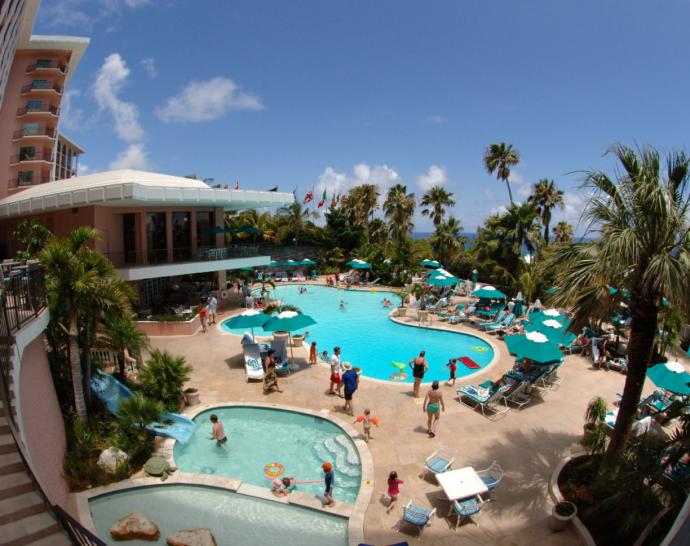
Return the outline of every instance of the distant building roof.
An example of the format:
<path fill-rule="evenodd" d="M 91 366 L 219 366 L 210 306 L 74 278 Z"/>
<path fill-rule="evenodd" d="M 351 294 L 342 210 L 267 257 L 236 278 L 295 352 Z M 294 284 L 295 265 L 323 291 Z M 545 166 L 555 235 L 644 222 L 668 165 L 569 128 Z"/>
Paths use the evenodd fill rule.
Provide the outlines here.
<path fill-rule="evenodd" d="M 113 170 L 37 185 L 0 200 L 0 219 L 16 217 L 76 207 L 93 205 L 121 207 L 136 206 L 205 206 L 222 207 L 226 210 L 241 210 L 253 208 L 286 206 L 294 202 L 293 193 L 246 190 L 213 189 L 202 181 L 157 173 L 132 170 Z"/>

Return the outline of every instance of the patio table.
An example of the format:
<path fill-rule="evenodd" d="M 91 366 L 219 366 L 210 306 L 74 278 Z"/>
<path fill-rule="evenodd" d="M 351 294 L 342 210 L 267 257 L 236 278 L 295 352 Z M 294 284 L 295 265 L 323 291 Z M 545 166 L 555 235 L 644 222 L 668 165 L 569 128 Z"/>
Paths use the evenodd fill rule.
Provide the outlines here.
<path fill-rule="evenodd" d="M 461 499 L 470 498 L 488 492 L 488 488 L 481 478 L 471 466 L 436 474 L 437 481 L 442 488 L 447 498 L 452 502 Z"/>

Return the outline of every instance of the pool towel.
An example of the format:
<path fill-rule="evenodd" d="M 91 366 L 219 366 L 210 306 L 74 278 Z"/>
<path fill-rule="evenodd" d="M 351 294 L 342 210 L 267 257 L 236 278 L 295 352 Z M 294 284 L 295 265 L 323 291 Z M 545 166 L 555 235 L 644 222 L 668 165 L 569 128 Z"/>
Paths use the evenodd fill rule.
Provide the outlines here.
<path fill-rule="evenodd" d="M 467 368 L 474 369 L 479 369 L 482 367 L 479 365 L 473 360 L 469 357 L 465 356 L 466 357 L 460 357 L 459 359 Z"/>

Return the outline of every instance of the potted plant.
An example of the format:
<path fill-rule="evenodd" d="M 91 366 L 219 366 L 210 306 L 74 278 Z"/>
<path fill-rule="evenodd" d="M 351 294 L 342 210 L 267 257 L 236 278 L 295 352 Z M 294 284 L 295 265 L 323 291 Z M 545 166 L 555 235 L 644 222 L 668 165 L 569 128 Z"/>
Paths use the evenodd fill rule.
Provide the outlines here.
<path fill-rule="evenodd" d="M 303 345 L 304 338 L 304 334 L 294 334 L 296 335 L 292 335 L 292 343 L 293 347 L 299 347 Z"/>
<path fill-rule="evenodd" d="M 589 401 L 585 415 L 585 423 L 583 427 L 583 436 L 581 443 L 590 455 L 603 454 L 606 447 L 607 436 L 606 415 L 608 411 L 606 400 L 601 397 L 596 397 Z"/>
<path fill-rule="evenodd" d="M 560 501 L 553 508 L 549 523 L 550 527 L 553 531 L 563 531 L 568 525 L 572 519 L 576 517 L 577 513 L 577 508 L 575 504 L 569 501 Z"/>
<path fill-rule="evenodd" d="M 199 394 L 198 389 L 192 387 L 184 389 L 184 395 L 185 401 L 188 406 L 192 406 L 200 403 Z"/>
<path fill-rule="evenodd" d="M 426 309 L 426 303 L 427 287 L 424 285 L 419 283 L 415 283 L 412 287 L 411 293 L 414 295 L 416 300 L 419 301 L 419 305 L 418 318 L 420 322 L 425 322 L 428 318 L 428 312 Z"/>
<path fill-rule="evenodd" d="M 396 294 L 400 299 L 400 303 L 397 309 L 396 316 L 399 317 L 405 317 L 407 314 L 407 308 L 405 308 L 405 301 L 407 297 L 408 292 L 404 290 L 399 290 Z"/>

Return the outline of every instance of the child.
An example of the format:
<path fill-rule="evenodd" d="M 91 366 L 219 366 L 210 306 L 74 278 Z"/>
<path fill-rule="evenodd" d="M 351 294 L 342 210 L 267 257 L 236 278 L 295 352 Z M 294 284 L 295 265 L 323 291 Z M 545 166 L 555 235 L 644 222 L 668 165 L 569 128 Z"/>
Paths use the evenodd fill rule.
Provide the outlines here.
<path fill-rule="evenodd" d="M 446 366 L 449 367 L 450 371 L 450 375 L 449 379 L 446 383 L 446 385 L 453 386 L 455 385 L 456 377 L 457 364 L 457 360 L 454 358 L 450 359 Z"/>
<path fill-rule="evenodd" d="M 271 492 L 276 496 L 287 496 L 291 492 L 296 489 L 295 477 L 285 477 L 281 480 L 277 479 L 277 478 L 273 480 L 273 486 Z"/>
<path fill-rule="evenodd" d="M 369 409 L 364 409 L 364 415 L 358 416 L 354 423 L 361 422 L 363 425 L 363 429 L 365 442 L 368 442 L 372 438 L 370 434 L 372 424 L 378 427 L 378 421 L 376 417 L 372 417 Z"/>
<path fill-rule="evenodd" d="M 404 481 L 398 479 L 397 472 L 391 471 L 388 478 L 388 495 L 390 498 L 389 505 L 387 509 L 387 513 L 390 513 L 393 508 L 395 503 L 397 500 L 400 493 L 399 488 L 400 484 L 404 484 Z"/>
<path fill-rule="evenodd" d="M 317 346 L 316 342 L 312 342 L 310 347 L 309 364 L 312 365 L 316 365 L 317 361 Z"/>
<path fill-rule="evenodd" d="M 199 310 L 199 315 L 203 333 L 204 332 L 205 334 L 207 330 L 206 327 L 206 323 L 207 311 L 205 306 L 201 306 Z"/>
<path fill-rule="evenodd" d="M 331 507 L 335 505 L 333 498 L 334 474 L 332 464 L 329 462 L 327 462 L 322 464 L 322 469 L 324 473 L 325 493 L 326 506 Z"/>

